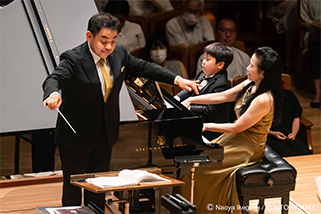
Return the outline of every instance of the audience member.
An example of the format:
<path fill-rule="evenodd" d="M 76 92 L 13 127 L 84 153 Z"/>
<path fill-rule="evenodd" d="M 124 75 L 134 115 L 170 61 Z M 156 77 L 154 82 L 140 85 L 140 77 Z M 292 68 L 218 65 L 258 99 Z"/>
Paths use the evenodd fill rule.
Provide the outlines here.
<path fill-rule="evenodd" d="M 297 98 L 293 92 L 289 90 L 283 90 L 283 105 L 282 110 L 281 121 L 278 125 L 273 123 L 270 129 L 269 134 L 267 138 L 267 144 L 271 146 L 277 153 L 284 157 L 290 156 L 310 154 L 306 143 L 305 143 L 297 137 L 300 127 L 300 117 L 302 113 L 302 108 Z"/>
<path fill-rule="evenodd" d="M 128 0 L 128 1 L 130 8 L 130 13 L 134 15 L 139 15 L 147 17 L 149 17 L 154 13 L 156 13 L 168 11 L 175 9 L 172 6 L 170 1 L 168 0 Z"/>
<path fill-rule="evenodd" d="M 97 8 L 98 12 L 104 12 L 105 7 L 108 2 L 108 0 L 94 0 L 95 3 Z"/>
<path fill-rule="evenodd" d="M 152 61 L 173 72 L 185 78 L 188 78 L 188 75 L 186 69 L 184 65 L 181 61 L 177 60 L 165 60 L 167 59 L 167 55 L 170 50 L 169 44 L 168 43 L 165 37 L 160 35 L 154 35 L 147 39 L 147 40 L 145 48 L 146 48 L 149 57 L 150 57 L 149 61 Z"/>
<path fill-rule="evenodd" d="M 299 46 L 300 41 L 299 40 L 299 21 L 298 4 L 298 0 L 281 0 L 283 1 L 275 0 L 271 0 L 268 4 L 266 13 L 268 18 L 270 18 L 276 25 L 276 32 L 279 34 L 285 33 L 285 38 L 287 50 L 286 49 L 285 70 L 286 73 L 293 73 L 295 68 L 294 63 L 298 62 Z"/>
<path fill-rule="evenodd" d="M 130 12 L 129 5 L 127 1 L 125 0 L 117 1 L 119 0 L 109 0 L 108 4 L 105 7 L 105 12 L 114 15 L 120 21 L 121 25 L 121 30 L 117 37 L 116 42 L 119 45 L 123 45 L 121 46 L 125 47 L 128 52 L 145 46 L 145 37 L 142 29 L 140 25 L 139 24 L 127 21 L 128 16 Z"/>
<path fill-rule="evenodd" d="M 173 18 L 167 22 L 165 29 L 165 34 L 168 41 L 170 45 L 179 45 L 189 47 L 187 46 L 205 41 L 209 41 L 214 40 L 214 35 L 212 27 L 210 21 L 206 17 L 202 16 L 204 5 L 204 0 L 183 0 L 183 14 L 179 16 Z"/>
<path fill-rule="evenodd" d="M 313 73 L 313 78 L 315 90 L 315 97 L 312 101 L 310 105 L 311 108 L 320 108 L 320 74 L 321 70 L 320 61 L 321 57 L 320 56 L 320 50 L 321 48 L 320 43 L 321 35 L 320 31 L 321 25 L 321 6 L 320 1 L 306 0 L 301 0 L 300 9 L 301 18 L 303 19 L 305 23 L 307 28 L 304 40 L 305 45 L 305 49 L 309 49 L 310 55 L 310 60 Z"/>
<path fill-rule="evenodd" d="M 226 69 L 229 65 L 233 59 L 233 54 L 231 48 L 224 44 L 219 42 L 215 42 L 205 47 L 204 51 L 205 55 L 202 66 L 203 66 L 203 70 L 196 76 L 195 80 L 199 80 L 199 82 L 202 86 L 198 87 L 199 91 L 199 94 L 204 94 L 221 92 L 226 90 L 230 88 L 227 78 L 227 73 Z M 190 110 L 196 114 L 202 116 L 205 123 L 211 122 L 220 123 L 227 123 L 229 118 L 229 103 L 223 103 L 221 104 L 208 105 L 194 104 L 190 105 Z M 190 97 L 195 96 L 195 93 L 183 90 L 174 97 L 179 101 L 183 101 Z M 221 133 L 211 132 L 204 132 L 204 136 L 209 140 L 211 140 L 221 135 Z"/>
<path fill-rule="evenodd" d="M 231 47 L 233 54 L 233 60 L 227 69 L 228 79 L 231 81 L 237 77 L 246 75 L 247 73 L 246 69 L 247 67 L 250 63 L 250 57 L 244 52 L 232 46 L 235 41 L 237 34 L 237 29 L 234 21 L 228 18 L 223 18 L 219 20 L 218 19 L 215 30 L 215 36 L 216 40 L 221 42 Z M 202 69 L 202 62 L 204 58 L 204 55 L 205 54 L 201 55 L 198 61 L 196 74 L 197 73 L 198 74 Z"/>

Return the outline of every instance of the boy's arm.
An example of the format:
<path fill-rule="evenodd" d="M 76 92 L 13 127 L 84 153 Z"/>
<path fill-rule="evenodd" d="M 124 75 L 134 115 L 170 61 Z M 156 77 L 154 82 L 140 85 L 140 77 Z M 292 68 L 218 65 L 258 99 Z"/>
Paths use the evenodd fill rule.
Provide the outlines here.
<path fill-rule="evenodd" d="M 217 112 L 218 112 L 224 108 L 229 108 L 228 104 L 224 103 L 220 104 L 210 105 L 191 105 L 190 108 L 191 111 L 198 115 L 202 115 L 204 117 L 212 117 L 210 118 L 216 117 Z M 228 89 L 229 87 L 230 86 L 224 84 L 220 86 L 213 88 L 213 90 L 206 93 L 215 93 L 224 91 Z"/>
<path fill-rule="evenodd" d="M 189 92 L 186 90 L 181 90 L 174 98 L 178 100 L 180 102 L 183 101 L 191 96 L 192 96 L 193 92 L 194 91 Z M 177 98 L 178 96 L 178 99 Z"/>

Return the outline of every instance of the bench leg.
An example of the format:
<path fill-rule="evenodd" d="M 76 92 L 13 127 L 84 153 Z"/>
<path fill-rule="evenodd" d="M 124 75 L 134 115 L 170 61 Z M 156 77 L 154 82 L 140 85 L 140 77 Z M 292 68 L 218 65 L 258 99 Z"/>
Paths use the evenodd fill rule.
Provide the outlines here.
<path fill-rule="evenodd" d="M 242 196 L 242 200 L 240 201 L 242 201 L 240 205 L 244 208 L 244 209 L 242 209 L 242 214 L 248 214 L 249 213 L 249 209 L 246 209 L 245 208 L 248 207 L 249 208 L 249 199 L 250 201 L 249 197 L 245 196 Z"/>
<path fill-rule="evenodd" d="M 265 208 L 264 202 L 264 198 L 260 198 L 259 200 L 259 204 L 257 205 L 258 207 L 257 206 L 259 213 L 260 214 L 264 214 Z"/>
<path fill-rule="evenodd" d="M 282 210 L 282 214 L 288 214 L 289 206 L 289 192 L 287 192 L 287 193 L 283 195 L 281 200 Z"/>

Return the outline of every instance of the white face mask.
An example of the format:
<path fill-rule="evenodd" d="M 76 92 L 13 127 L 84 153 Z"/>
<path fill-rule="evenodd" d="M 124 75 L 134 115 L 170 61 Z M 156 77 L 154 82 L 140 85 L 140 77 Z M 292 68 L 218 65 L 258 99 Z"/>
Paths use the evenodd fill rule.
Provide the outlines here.
<path fill-rule="evenodd" d="M 196 17 L 194 14 L 186 12 L 184 12 L 182 16 L 183 19 L 187 25 L 191 26 L 195 25 L 199 22 L 200 18 L 201 17 Z"/>
<path fill-rule="evenodd" d="M 159 50 L 154 50 L 150 51 L 150 58 L 155 62 L 158 64 L 160 64 L 166 59 L 167 55 L 167 50 L 165 49 L 161 49 Z"/>

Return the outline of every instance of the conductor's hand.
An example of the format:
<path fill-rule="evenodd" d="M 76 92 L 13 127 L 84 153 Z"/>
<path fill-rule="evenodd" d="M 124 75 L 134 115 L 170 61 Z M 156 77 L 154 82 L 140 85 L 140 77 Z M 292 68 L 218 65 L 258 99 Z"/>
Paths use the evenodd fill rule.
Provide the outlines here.
<path fill-rule="evenodd" d="M 43 101 L 43 105 L 45 108 L 47 105 L 50 110 L 54 110 L 60 107 L 61 103 L 62 103 L 62 99 L 59 93 L 53 93 L 55 94 L 51 94 L 47 99 Z"/>
<path fill-rule="evenodd" d="M 196 84 L 200 81 L 196 80 L 191 80 L 185 79 L 181 77 L 180 76 L 177 80 L 177 85 L 182 89 L 189 91 L 189 92 L 193 90 L 197 96 L 198 94 L 199 96 L 199 92 L 197 87 L 202 85 Z"/>

